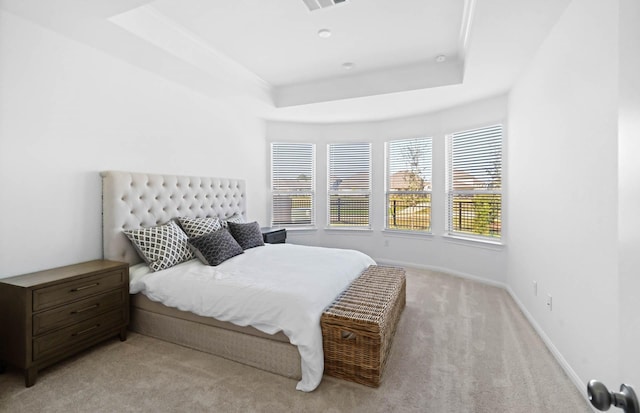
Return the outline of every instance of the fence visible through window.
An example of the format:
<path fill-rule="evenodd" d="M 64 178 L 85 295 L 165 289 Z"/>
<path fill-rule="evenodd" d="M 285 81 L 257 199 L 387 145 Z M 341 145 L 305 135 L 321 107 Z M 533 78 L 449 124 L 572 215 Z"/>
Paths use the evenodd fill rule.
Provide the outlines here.
<path fill-rule="evenodd" d="M 431 213 L 431 193 L 389 193 L 387 201 L 388 208 L 387 215 L 387 228 L 400 230 L 425 231 L 430 231 Z"/>
<path fill-rule="evenodd" d="M 499 238 L 501 234 L 501 194 L 475 194 L 471 195 L 450 195 L 451 209 L 451 227 L 455 232 Z"/>
<path fill-rule="evenodd" d="M 313 225 L 313 199 L 311 195 L 273 195 L 273 210 L 272 225 L 277 226 L 300 225 Z"/>
<path fill-rule="evenodd" d="M 335 226 L 369 226 L 369 195 L 330 195 L 330 201 L 329 203 L 330 209 L 329 213 L 330 225 Z"/>

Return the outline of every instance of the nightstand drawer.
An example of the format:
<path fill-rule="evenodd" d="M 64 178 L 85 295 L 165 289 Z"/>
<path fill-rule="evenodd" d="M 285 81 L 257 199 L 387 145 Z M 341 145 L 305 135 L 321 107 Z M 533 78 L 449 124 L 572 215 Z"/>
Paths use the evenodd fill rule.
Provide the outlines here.
<path fill-rule="evenodd" d="M 122 308 L 117 309 L 93 318 L 40 337 L 33 340 L 33 361 L 46 358 L 48 356 L 53 356 L 67 348 L 71 347 L 80 342 L 90 340 L 122 325 L 126 320 L 126 309 Z"/>
<path fill-rule="evenodd" d="M 89 298 L 51 310 L 39 313 L 33 315 L 33 335 L 35 336 L 56 328 L 83 321 L 105 312 L 113 308 L 122 306 L 125 302 L 128 291 L 123 288 L 95 297 Z"/>
<path fill-rule="evenodd" d="M 33 290 L 33 311 L 38 311 L 58 305 L 67 303 L 121 286 L 125 281 L 126 275 L 124 271 L 118 270 L 90 277 L 86 277 L 69 282 L 59 284 L 49 287 Z"/>

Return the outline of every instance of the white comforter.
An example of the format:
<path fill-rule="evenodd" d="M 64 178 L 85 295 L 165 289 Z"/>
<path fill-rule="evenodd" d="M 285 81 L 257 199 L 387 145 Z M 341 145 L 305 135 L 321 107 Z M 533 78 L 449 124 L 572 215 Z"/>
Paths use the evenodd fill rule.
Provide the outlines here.
<path fill-rule="evenodd" d="M 323 310 L 341 291 L 367 267 L 375 263 L 370 257 L 358 251 L 284 244 L 268 244 L 263 247 L 252 248 L 216 267 L 207 266 L 195 259 L 162 271 L 140 275 L 132 270 L 131 293 L 141 292 L 150 299 L 171 307 L 243 326 L 249 325 L 271 335 L 281 330 L 300 351 L 302 378 L 296 388 L 303 391 L 312 391 L 318 386 L 322 378 L 324 364 L 320 318 Z"/>

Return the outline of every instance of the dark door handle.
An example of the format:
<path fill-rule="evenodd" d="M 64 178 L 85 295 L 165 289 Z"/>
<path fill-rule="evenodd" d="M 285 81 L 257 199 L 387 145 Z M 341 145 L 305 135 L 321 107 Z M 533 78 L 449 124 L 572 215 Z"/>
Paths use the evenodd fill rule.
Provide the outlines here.
<path fill-rule="evenodd" d="M 589 400 L 593 406 L 599 410 L 604 411 L 608 410 L 611 405 L 622 408 L 625 413 L 640 413 L 640 406 L 634 390 L 630 385 L 622 384 L 620 388 L 620 392 L 609 391 L 604 384 L 596 380 L 591 380 L 588 384 L 587 388 Z"/>

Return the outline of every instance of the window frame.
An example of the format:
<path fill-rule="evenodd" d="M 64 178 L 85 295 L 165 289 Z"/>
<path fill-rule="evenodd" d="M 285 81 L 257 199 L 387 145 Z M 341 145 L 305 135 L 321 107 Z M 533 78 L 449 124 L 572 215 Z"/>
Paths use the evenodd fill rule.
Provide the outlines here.
<path fill-rule="evenodd" d="M 384 220 L 384 231 L 403 232 L 414 234 L 432 234 L 432 223 L 433 217 L 432 213 L 433 195 L 433 138 L 428 136 L 399 139 L 393 139 L 385 142 L 385 186 L 384 205 L 385 209 Z M 425 160 L 428 164 L 428 171 L 424 177 L 420 176 L 420 179 L 425 179 L 425 183 L 429 183 L 429 189 L 417 190 L 392 190 L 392 179 L 395 174 L 404 172 L 415 173 L 414 171 L 409 171 L 401 170 L 394 173 L 395 165 L 391 165 L 396 157 L 392 152 L 392 145 L 396 143 L 400 144 L 404 142 L 408 144 L 413 141 L 420 145 L 424 144 L 428 149 L 428 153 Z M 390 200 L 392 195 L 407 196 L 424 196 L 428 198 L 428 207 L 426 207 L 428 216 L 427 227 L 423 229 L 417 228 L 397 228 L 400 225 L 390 226 L 391 212 Z M 429 178 L 428 182 L 425 178 Z"/>
<path fill-rule="evenodd" d="M 326 229 L 337 230 L 370 230 L 372 227 L 372 207 L 372 168 L 373 164 L 372 151 L 372 142 L 341 142 L 339 143 L 327 143 L 327 188 L 326 215 L 327 219 L 326 224 Z M 367 184 L 367 189 L 351 190 L 346 190 L 332 189 L 333 184 L 332 179 L 332 147 L 341 146 L 350 146 L 353 145 L 365 145 L 368 147 Z M 366 197 L 367 215 L 367 222 L 363 225 L 353 225 L 332 223 L 332 197 L 350 195 L 356 197 Z"/>
<path fill-rule="evenodd" d="M 455 132 L 446 135 L 446 186 L 445 197 L 446 225 L 445 232 L 447 236 L 485 242 L 501 244 L 503 239 L 504 186 L 503 188 L 504 172 L 504 126 L 501 122 L 486 126 L 482 126 Z M 485 174 L 480 174 L 479 179 L 465 171 L 458 172 L 467 175 L 466 180 L 473 186 L 489 186 L 485 189 L 454 189 L 455 172 L 454 163 L 454 139 L 459 136 L 474 136 L 478 139 L 482 139 L 483 135 L 493 135 L 500 136 L 493 143 L 498 142 L 499 157 L 497 157 L 499 173 L 497 177 L 499 185 L 495 188 L 490 188 L 491 184 L 485 182 L 493 174 L 485 167 Z M 471 212 L 463 213 L 462 204 L 458 204 L 458 228 L 462 227 L 463 215 L 472 216 L 473 225 L 484 225 L 475 222 L 475 217 L 479 208 L 481 214 L 488 215 L 490 222 L 486 222 L 489 234 L 484 234 L 479 231 L 456 230 L 455 219 L 456 211 L 454 203 L 456 197 L 476 198 L 481 197 L 478 207 L 475 201 L 471 201 L 474 205 Z M 483 162 L 477 158 L 491 159 L 492 156 L 487 149 L 471 154 L 467 146 L 464 154 L 467 158 L 471 155 L 475 156 L 475 160 L 469 162 L 469 165 L 477 170 Z M 497 218 L 495 216 L 495 203 L 498 209 Z M 494 163 L 496 158 L 492 158 Z M 499 129 L 498 133 L 494 132 Z"/>
<path fill-rule="evenodd" d="M 316 144 L 307 142 L 271 142 L 270 147 L 270 169 L 271 209 L 270 219 L 271 227 L 277 228 L 296 229 L 312 229 L 316 227 L 316 151 Z M 274 150 L 277 145 L 282 147 L 289 146 L 291 147 L 298 146 L 310 147 L 311 151 L 309 164 L 311 175 L 310 180 L 311 182 L 310 189 L 290 187 L 290 189 L 278 188 L 275 183 L 276 177 L 275 152 Z M 275 219 L 277 209 L 275 201 L 276 196 L 288 197 L 287 196 L 310 196 L 309 217 L 309 222 L 304 222 L 300 224 L 294 223 L 292 218 L 289 222 L 282 222 Z M 299 175 L 303 175 L 307 170 L 301 169 Z"/>

